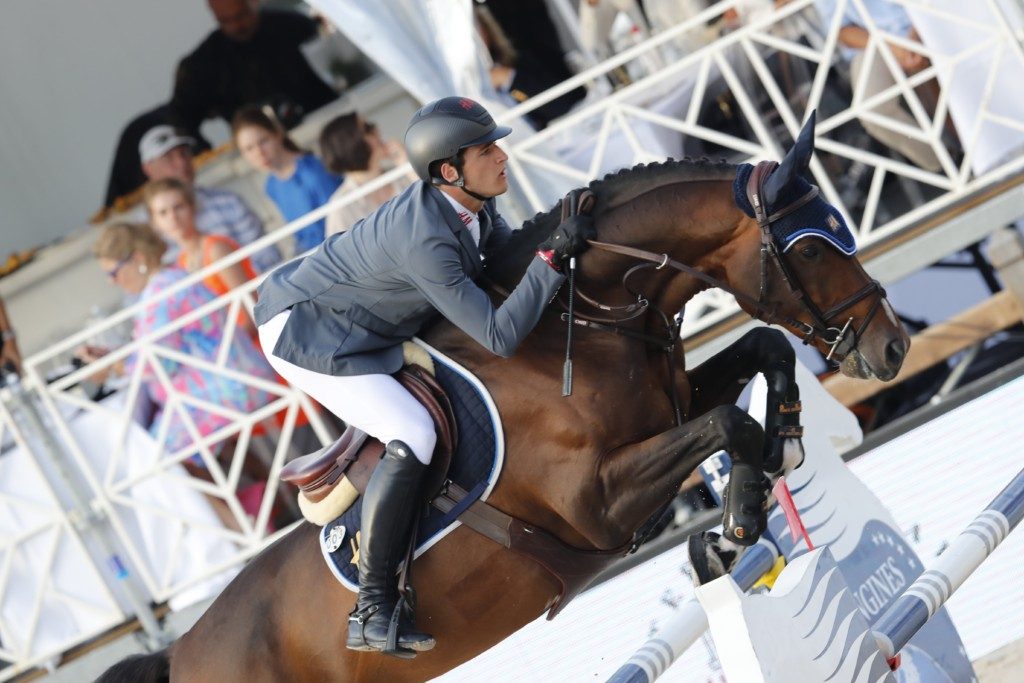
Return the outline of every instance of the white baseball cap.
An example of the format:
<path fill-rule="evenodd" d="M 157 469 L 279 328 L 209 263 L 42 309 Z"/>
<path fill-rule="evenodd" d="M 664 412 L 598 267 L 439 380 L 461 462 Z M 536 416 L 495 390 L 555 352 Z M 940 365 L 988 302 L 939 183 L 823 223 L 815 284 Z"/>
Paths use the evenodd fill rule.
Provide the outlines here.
<path fill-rule="evenodd" d="M 188 145 L 190 148 L 195 145 L 195 140 L 191 137 L 181 134 L 169 125 L 158 125 L 145 133 L 139 143 L 139 154 L 141 162 L 145 163 L 158 158 L 175 148 L 182 145 Z"/>

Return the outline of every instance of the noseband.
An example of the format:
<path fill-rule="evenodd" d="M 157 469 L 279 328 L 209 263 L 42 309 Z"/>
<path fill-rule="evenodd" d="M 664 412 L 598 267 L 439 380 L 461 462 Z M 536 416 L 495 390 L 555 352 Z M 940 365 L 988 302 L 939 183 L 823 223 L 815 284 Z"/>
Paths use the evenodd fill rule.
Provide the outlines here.
<path fill-rule="evenodd" d="M 773 223 L 801 208 L 818 196 L 818 187 L 814 186 L 800 198 L 769 215 L 761 200 L 765 179 L 779 166 L 776 162 L 762 161 L 754 169 L 747 184 L 747 194 L 761 232 L 760 285 L 757 299 L 697 269 L 672 259 L 666 254 L 660 254 L 626 246 L 590 240 L 592 248 L 648 262 L 631 268 L 622 279 L 627 290 L 633 291 L 628 285 L 629 278 L 641 269 L 648 269 L 653 264 L 658 271 L 668 266 L 729 293 L 738 301 L 755 310 L 755 317 L 768 324 L 778 323 L 803 332 L 802 340 L 805 345 L 820 339 L 829 349 L 826 359 L 830 360 L 851 333 L 852 341 L 847 350 L 853 349 L 881 306 L 885 291 L 878 281 L 873 279 L 861 289 L 828 310 L 823 312 L 807 293 L 803 284 L 788 265 L 784 254 L 779 248 L 770 230 Z M 792 298 L 797 299 L 812 319 L 811 323 L 779 314 L 776 307 L 764 303 L 769 291 L 768 268 L 769 258 L 780 272 Z M 621 311 L 626 317 L 611 319 L 588 318 L 575 313 L 573 324 L 607 330 L 615 325 L 640 316 L 649 306 L 648 300 L 638 293 L 636 303 L 625 306 L 609 306 L 591 299 L 577 289 L 576 294 L 594 307 L 607 312 Z M 852 330 L 853 316 L 849 317 L 842 326 L 832 324 L 833 320 L 861 301 L 873 294 L 876 300 L 859 327 Z M 632 333 L 616 328 L 617 333 L 646 339 L 646 335 Z M 675 342 L 673 338 L 667 343 L 660 343 L 666 350 Z M 666 325 L 677 337 L 677 325 Z"/>

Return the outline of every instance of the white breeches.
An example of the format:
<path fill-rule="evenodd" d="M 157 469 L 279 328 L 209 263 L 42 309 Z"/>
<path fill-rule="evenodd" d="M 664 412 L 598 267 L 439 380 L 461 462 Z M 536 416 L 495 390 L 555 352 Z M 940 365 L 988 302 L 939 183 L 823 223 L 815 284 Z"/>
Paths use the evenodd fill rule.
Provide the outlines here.
<path fill-rule="evenodd" d="M 408 445 L 419 460 L 425 464 L 430 463 L 436 440 L 434 424 L 425 408 L 390 375 L 376 374 L 349 376 L 333 376 L 312 371 L 295 365 L 273 355 L 272 351 L 291 312 L 285 310 L 258 328 L 261 345 L 271 366 L 294 387 L 303 391 L 347 424 L 354 426 L 385 443 L 397 439 Z"/>

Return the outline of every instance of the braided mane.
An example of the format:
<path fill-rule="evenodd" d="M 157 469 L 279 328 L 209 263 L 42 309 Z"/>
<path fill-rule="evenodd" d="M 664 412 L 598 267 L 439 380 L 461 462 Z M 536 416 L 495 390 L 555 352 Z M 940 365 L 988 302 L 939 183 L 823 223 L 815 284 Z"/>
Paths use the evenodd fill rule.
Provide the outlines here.
<path fill-rule="evenodd" d="M 588 187 L 597 197 L 593 212 L 596 215 L 626 203 L 646 193 L 669 184 L 715 180 L 732 180 L 736 172 L 736 166 L 723 160 L 713 161 L 705 158 L 697 159 L 686 158 L 682 160 L 669 159 L 663 162 L 642 164 L 607 175 L 590 183 Z M 537 214 L 525 222 L 520 230 L 515 233 L 502 256 L 491 260 L 487 267 L 488 277 L 506 288 L 514 287 L 525 270 L 538 244 L 551 233 L 561 219 L 558 204 L 551 209 Z"/>

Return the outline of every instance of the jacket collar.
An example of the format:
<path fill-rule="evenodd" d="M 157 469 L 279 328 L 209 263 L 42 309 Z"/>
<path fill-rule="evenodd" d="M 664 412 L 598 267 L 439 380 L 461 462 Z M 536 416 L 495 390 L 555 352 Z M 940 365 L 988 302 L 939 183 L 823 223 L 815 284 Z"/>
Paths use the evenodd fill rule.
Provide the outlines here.
<path fill-rule="evenodd" d="M 448 226 L 457 237 L 465 250 L 479 263 L 481 259 L 481 252 L 472 235 L 459 217 L 455 210 L 439 189 L 424 183 L 428 193 L 438 207 Z M 486 235 L 489 235 L 491 228 L 491 221 L 489 216 L 485 217 L 486 208 L 480 212 L 481 236 L 481 245 L 485 243 Z"/>

